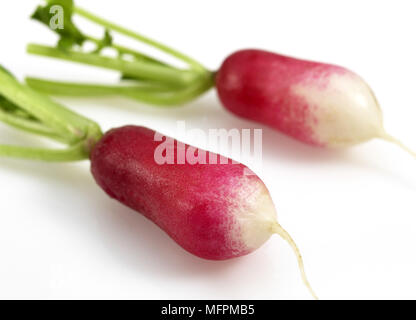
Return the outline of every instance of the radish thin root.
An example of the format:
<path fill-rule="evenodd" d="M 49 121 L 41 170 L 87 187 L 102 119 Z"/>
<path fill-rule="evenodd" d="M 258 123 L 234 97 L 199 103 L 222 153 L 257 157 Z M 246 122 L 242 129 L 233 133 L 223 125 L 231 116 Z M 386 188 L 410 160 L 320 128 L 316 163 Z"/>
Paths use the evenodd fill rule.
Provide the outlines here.
<path fill-rule="evenodd" d="M 314 299 L 319 300 L 319 299 L 312 288 L 306 276 L 303 259 L 299 249 L 294 241 L 290 235 L 280 224 L 276 222 L 273 226 L 272 229 L 273 233 L 277 234 L 285 240 L 286 240 L 293 250 L 297 258 L 298 263 L 303 282 L 310 292 Z"/>
<path fill-rule="evenodd" d="M 402 143 L 401 141 L 392 136 L 387 133 L 384 132 L 381 136 L 380 138 L 384 139 L 384 140 L 389 142 L 395 144 L 410 154 L 415 158 L 416 158 L 416 152 L 415 152 Z"/>

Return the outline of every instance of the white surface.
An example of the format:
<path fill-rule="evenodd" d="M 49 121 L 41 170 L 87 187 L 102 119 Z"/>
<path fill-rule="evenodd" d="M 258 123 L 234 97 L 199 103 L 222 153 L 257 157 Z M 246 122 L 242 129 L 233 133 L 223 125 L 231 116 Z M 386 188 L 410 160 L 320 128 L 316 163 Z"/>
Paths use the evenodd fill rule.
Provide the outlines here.
<path fill-rule="evenodd" d="M 301 282 L 294 256 L 285 241 L 275 237 L 254 254 L 234 261 L 222 262 L 203 261 L 186 253 L 157 228 L 138 214 L 109 199 L 95 184 L 89 172 L 88 164 L 45 164 L 1 159 L 0 164 L 0 188 L 2 196 L 0 203 L 0 298 L 122 298 L 145 299 L 252 299 L 311 298 Z M 323 299 L 354 298 L 416 298 L 416 254 L 414 248 L 416 240 L 416 161 L 397 147 L 378 140 L 344 151 L 326 151 L 305 146 L 268 129 L 264 129 L 264 163 L 262 176 L 276 203 L 280 221 L 291 233 L 303 253 L 309 278 L 318 295 Z M 384 111 L 388 131 L 416 150 L 416 103 L 415 99 L 416 47 L 414 40 L 416 3 L 412 1 L 272 1 L 212 0 L 208 2 L 187 0 L 165 1 L 107 1 L 89 0 L 82 5 L 99 14 L 181 49 L 215 70 L 226 55 L 239 48 L 258 47 L 305 58 L 335 63 L 348 67 L 363 76 L 373 88 Z M 187 121 L 188 128 L 257 128 L 261 126 L 237 118 L 225 112 L 212 92 L 203 98 L 181 109 L 161 110 L 120 99 L 77 100 L 59 99 L 76 110 L 97 120 L 105 129 L 126 124 L 146 125 L 169 134 L 175 134 L 176 119 Z M 25 55 L 25 46 L 27 42 L 54 43 L 54 37 L 47 29 L 28 19 L 37 1 L 27 1 L 0 1 L 2 39 L 0 61 L 20 77 L 31 75 L 77 80 L 81 79 L 109 81 L 116 79 L 114 74 L 91 68 Z M 34 139 L 0 125 L 0 142 L 33 143 Z M 188 140 L 191 144 L 204 147 L 201 142 Z"/>

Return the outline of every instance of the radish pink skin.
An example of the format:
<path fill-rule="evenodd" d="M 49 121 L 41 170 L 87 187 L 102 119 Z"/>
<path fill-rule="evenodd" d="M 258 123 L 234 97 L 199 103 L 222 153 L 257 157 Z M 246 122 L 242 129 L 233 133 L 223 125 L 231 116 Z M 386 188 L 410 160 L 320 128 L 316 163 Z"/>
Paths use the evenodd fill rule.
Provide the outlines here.
<path fill-rule="evenodd" d="M 154 141 L 155 132 L 142 127 L 128 126 L 109 131 L 96 145 L 91 155 L 91 166 L 93 175 L 97 182 L 109 196 L 141 213 L 156 224 L 187 251 L 202 258 L 213 260 L 224 260 L 245 255 L 258 248 L 246 245 L 234 213 L 252 205 L 244 202 L 247 195 L 260 188 L 262 193 L 268 195 L 267 189 L 256 175 L 244 176 L 246 167 L 241 164 L 186 164 L 170 164 L 158 165 L 154 158 L 155 149 L 162 142 Z M 263 242 L 272 234 L 266 235 Z"/>
<path fill-rule="evenodd" d="M 318 146 L 325 146 L 327 141 L 321 141 L 315 133 L 315 128 L 320 120 L 316 114 L 316 106 L 312 105 L 304 98 L 293 93 L 292 89 L 295 84 L 318 84 L 324 91 L 329 76 L 335 74 L 344 74 L 350 72 L 341 67 L 320 63 L 296 59 L 273 53 L 259 50 L 243 50 L 233 54 L 225 60 L 217 75 L 216 84 L 219 96 L 224 106 L 230 111 L 242 117 L 268 125 L 303 142 Z"/>

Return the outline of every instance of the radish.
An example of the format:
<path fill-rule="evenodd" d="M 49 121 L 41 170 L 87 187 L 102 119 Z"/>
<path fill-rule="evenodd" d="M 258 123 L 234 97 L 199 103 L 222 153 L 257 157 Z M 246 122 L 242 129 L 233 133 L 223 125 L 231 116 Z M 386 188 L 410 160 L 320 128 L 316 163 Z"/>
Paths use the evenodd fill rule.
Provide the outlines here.
<path fill-rule="evenodd" d="M 219 71 L 216 80 L 216 85 L 220 99 L 225 107 L 232 112 L 242 117 L 266 124 L 294 138 L 311 145 L 327 147 L 339 147 L 348 146 L 364 142 L 375 138 L 379 138 L 398 143 L 408 151 L 413 153 L 384 131 L 382 113 L 376 98 L 372 91 L 365 81 L 353 72 L 338 66 L 302 60 L 260 50 L 243 50 L 235 53 L 226 59 Z"/>
<path fill-rule="evenodd" d="M 64 5 L 66 10 L 65 25 L 70 26 L 64 30 L 52 29 L 61 36 L 57 48 L 33 44 L 28 46 L 29 53 L 107 68 L 121 72 L 122 78 L 130 81 L 119 85 L 102 85 L 49 81 L 33 78 L 27 78 L 27 84 L 36 89 L 53 95 L 82 96 L 118 95 L 138 100 L 146 103 L 165 106 L 182 104 L 191 101 L 215 86 L 221 101 L 228 110 L 237 115 L 272 127 L 300 141 L 314 146 L 327 147 L 344 147 L 368 141 L 374 138 L 380 138 L 397 144 L 416 158 L 416 154 L 390 135 L 384 130 L 382 113 L 376 98 L 372 91 L 365 81 L 353 72 L 338 66 L 296 59 L 260 50 L 243 50 L 235 53 L 228 57 L 217 72 L 210 72 L 195 60 L 177 51 L 151 39 L 98 17 L 83 9 L 74 6 L 73 1 L 48 0 L 46 6 L 39 6 L 32 17 L 50 27 L 50 7 L 57 4 Z M 181 69 L 132 49 L 117 45 L 111 35 L 110 31 L 117 32 L 154 47 L 186 63 L 190 67 Z M 92 37 L 81 31 L 72 20 L 72 15 L 78 15 L 105 28 L 105 36 L 101 39 Z M 78 46 L 88 41 L 96 44 L 97 48 L 93 53 L 80 50 Z M 118 57 L 112 58 L 101 53 L 103 48 L 111 48 L 117 51 Z"/>
<path fill-rule="evenodd" d="M 160 144 L 155 138 L 160 135 L 149 129 L 135 126 L 130 126 L 114 129 L 103 135 L 98 124 L 69 110 L 17 81 L 10 73 L 0 67 L 0 120 L 19 129 L 65 143 L 68 148 L 61 149 L 31 148 L 6 145 L 0 145 L 0 156 L 49 161 L 73 161 L 90 159 L 92 173 L 96 181 L 108 195 L 144 215 L 160 227 L 174 240 L 187 251 L 203 259 L 220 260 L 236 258 L 250 253 L 262 246 L 273 234 L 278 234 L 289 243 L 296 254 L 303 281 L 315 298 L 316 296 L 306 278 L 302 258 L 296 245 L 290 236 L 277 221 L 275 208 L 268 190 L 259 177 L 252 175 L 246 175 L 246 167 L 230 160 L 225 164 L 223 159 L 216 164 L 211 164 L 215 158 L 220 159 L 217 154 L 206 152 L 207 164 L 159 164 L 154 157 Z M 187 151 L 203 155 L 203 151 L 175 141 L 173 150 L 175 154 L 179 144 Z"/>
<path fill-rule="evenodd" d="M 285 133 L 301 141 L 318 146 L 338 146 L 353 144 L 384 135 L 381 112 L 376 100 L 370 89 L 364 81 L 353 73 L 341 67 L 295 59 L 265 51 L 255 50 L 244 50 L 236 53 L 227 58 L 218 72 L 216 84 L 219 96 L 225 107 L 232 112 L 242 117 L 264 123 Z"/>

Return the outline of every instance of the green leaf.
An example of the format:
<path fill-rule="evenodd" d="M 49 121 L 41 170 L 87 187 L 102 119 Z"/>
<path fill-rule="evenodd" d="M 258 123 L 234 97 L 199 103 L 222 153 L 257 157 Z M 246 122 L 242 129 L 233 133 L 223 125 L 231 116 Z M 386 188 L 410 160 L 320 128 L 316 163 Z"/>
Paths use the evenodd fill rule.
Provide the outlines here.
<path fill-rule="evenodd" d="M 109 30 L 107 29 L 106 28 L 103 39 L 99 42 L 97 42 L 97 48 L 92 52 L 95 53 L 100 53 L 103 49 L 107 47 L 111 47 L 113 43 L 113 38 Z"/>
<path fill-rule="evenodd" d="M 72 18 L 74 11 L 74 5 L 73 0 L 48 0 L 46 5 L 39 5 L 31 17 L 31 18 L 40 22 L 59 35 L 60 39 L 58 43 L 58 47 L 64 50 L 69 49 L 75 45 L 82 45 L 87 39 L 74 23 Z M 56 10 L 58 11 L 52 10 L 60 7 L 62 11 Z M 57 26 L 62 22 L 62 28 Z M 63 13 L 61 17 L 58 14 Z"/>

